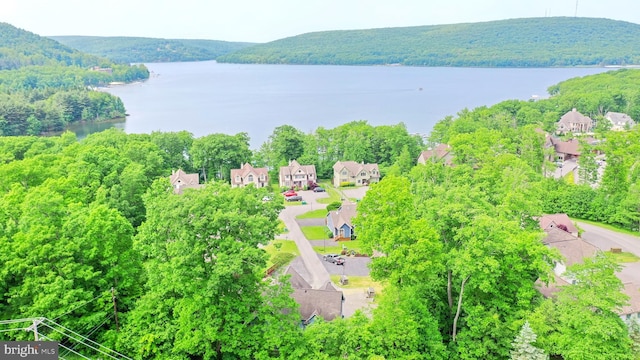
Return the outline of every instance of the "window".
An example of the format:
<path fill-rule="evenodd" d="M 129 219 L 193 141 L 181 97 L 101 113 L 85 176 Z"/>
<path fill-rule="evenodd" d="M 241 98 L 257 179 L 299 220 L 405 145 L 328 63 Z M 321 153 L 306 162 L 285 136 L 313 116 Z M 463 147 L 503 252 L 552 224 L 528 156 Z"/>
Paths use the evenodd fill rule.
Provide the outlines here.
<path fill-rule="evenodd" d="M 367 175 L 365 171 L 364 171 L 360 173 L 360 176 L 364 176 L 363 177 Z"/>
<path fill-rule="evenodd" d="M 345 176 L 347 175 L 347 171 L 345 170 L 344 170 L 340 173 Z"/>
<path fill-rule="evenodd" d="M 247 179 L 249 183 L 250 182 L 253 182 L 254 180 L 253 175 L 249 175 Z"/>
<path fill-rule="evenodd" d="M 241 180 L 240 181 L 240 176 L 236 176 L 235 180 L 236 182 L 240 182 Z"/>
<path fill-rule="evenodd" d="M 287 180 L 291 179 L 290 178 L 290 175 L 286 175 L 285 178 Z"/>

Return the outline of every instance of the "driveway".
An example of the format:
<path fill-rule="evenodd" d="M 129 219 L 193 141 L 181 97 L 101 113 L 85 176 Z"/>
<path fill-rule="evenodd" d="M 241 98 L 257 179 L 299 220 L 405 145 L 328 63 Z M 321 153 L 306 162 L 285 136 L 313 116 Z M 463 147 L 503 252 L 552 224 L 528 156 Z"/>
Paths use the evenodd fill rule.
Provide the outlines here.
<path fill-rule="evenodd" d="M 620 248 L 624 252 L 630 252 L 640 257 L 640 237 L 616 232 L 587 223 L 577 222 L 577 225 L 584 230 L 582 237 L 585 241 L 595 246 L 603 251 L 608 251 L 612 248 Z M 623 283 L 630 282 L 640 284 L 640 262 L 622 264 L 623 268 L 617 275 Z"/>

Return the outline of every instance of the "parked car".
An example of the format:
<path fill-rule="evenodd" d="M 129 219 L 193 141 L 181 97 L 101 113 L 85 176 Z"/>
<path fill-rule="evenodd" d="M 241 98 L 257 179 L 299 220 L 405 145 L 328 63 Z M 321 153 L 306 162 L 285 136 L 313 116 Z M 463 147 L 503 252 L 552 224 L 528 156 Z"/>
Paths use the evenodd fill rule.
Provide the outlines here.
<path fill-rule="evenodd" d="M 335 258 L 337 258 L 341 256 L 338 254 L 327 254 L 323 256 L 323 260 L 330 262 L 335 262 Z"/>
<path fill-rule="evenodd" d="M 346 260 L 342 257 L 338 257 L 334 258 L 335 261 L 333 262 L 337 265 L 344 265 L 345 261 Z"/>
<path fill-rule="evenodd" d="M 321 187 L 316 187 L 312 190 L 315 192 L 325 192 L 325 189 Z"/>
<path fill-rule="evenodd" d="M 284 199 L 289 202 L 298 201 L 302 201 L 302 196 L 296 195 L 292 196 L 289 196 Z"/>
<path fill-rule="evenodd" d="M 273 197 L 268 195 L 266 197 L 265 195 L 262 199 L 262 201 L 269 201 L 273 200 Z"/>
<path fill-rule="evenodd" d="M 282 194 L 286 197 L 293 196 L 297 196 L 298 194 L 293 190 L 288 190 Z"/>

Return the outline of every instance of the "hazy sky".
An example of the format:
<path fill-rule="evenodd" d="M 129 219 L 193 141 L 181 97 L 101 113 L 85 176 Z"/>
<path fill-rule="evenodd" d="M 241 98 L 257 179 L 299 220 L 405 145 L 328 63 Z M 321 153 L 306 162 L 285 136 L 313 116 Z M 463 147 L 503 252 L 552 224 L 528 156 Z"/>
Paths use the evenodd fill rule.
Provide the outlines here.
<path fill-rule="evenodd" d="M 513 18 L 555 16 L 573 16 L 577 13 L 581 17 L 599 17 L 626 21 L 640 24 L 640 0 L 527 0 L 247 0 L 48 0 L 0 0 L 0 22 L 5 22 L 43 36 L 64 35 L 129 36 L 207 39 L 232 41 L 265 42 L 309 32 L 328 30 L 392 27 L 486 21 Z"/>

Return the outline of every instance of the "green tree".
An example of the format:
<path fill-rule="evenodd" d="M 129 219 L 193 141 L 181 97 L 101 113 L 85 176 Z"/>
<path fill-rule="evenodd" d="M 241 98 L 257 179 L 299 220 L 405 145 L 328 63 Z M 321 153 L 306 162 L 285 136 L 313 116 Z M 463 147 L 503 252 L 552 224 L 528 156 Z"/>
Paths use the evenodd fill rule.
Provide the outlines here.
<path fill-rule="evenodd" d="M 240 168 L 241 164 L 248 162 L 251 158 L 251 152 L 249 148 L 249 136 L 245 133 L 239 133 L 235 135 L 217 134 L 208 135 L 194 140 L 189 152 L 193 158 L 194 167 L 201 169 L 206 182 L 213 174 L 213 179 L 229 179 L 230 175 L 230 170 L 234 168 Z"/>
<path fill-rule="evenodd" d="M 528 322 L 525 322 L 521 329 L 520 333 L 516 337 L 512 344 L 513 348 L 511 351 L 510 360 L 546 360 L 550 357 L 542 350 L 533 345 L 536 341 L 537 336 L 531 328 Z"/>

